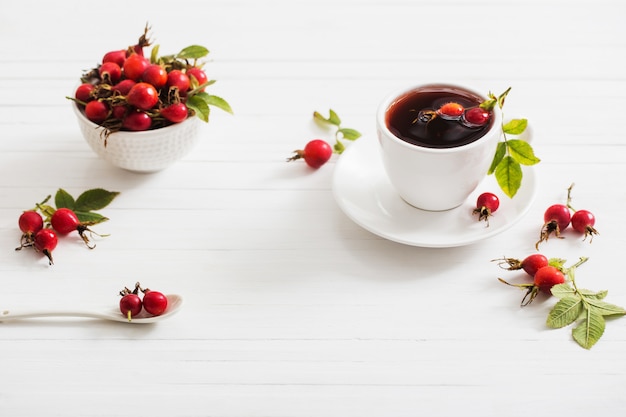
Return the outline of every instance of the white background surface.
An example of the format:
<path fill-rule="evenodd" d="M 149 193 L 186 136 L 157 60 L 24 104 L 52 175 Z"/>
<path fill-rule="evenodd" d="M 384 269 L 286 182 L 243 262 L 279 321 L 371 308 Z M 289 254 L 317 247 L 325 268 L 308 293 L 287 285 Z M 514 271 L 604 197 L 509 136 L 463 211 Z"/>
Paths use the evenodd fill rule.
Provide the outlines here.
<path fill-rule="evenodd" d="M 570 329 L 550 330 L 543 324 L 554 300 L 542 299 L 520 309 L 521 292 L 497 282 L 498 275 L 513 280 L 518 275 L 499 270 L 490 260 L 503 256 L 522 257 L 534 252 L 545 207 L 565 200 L 566 188 L 574 181 L 574 206 L 594 211 L 600 233 L 591 244 L 570 233 L 540 247 L 546 255 L 566 258 L 591 257 L 576 275 L 581 287 L 610 290 L 607 301 L 626 306 L 626 285 L 622 263 L 626 236 L 624 179 L 626 171 L 622 112 L 626 103 L 624 5 L 618 1 L 317 1 L 219 1 L 86 3 L 82 1 L 48 2 L 23 0 L 3 6 L 0 23 L 0 310 L 14 307 L 117 304 L 117 291 L 138 281 L 152 288 L 185 296 L 184 311 L 160 325 L 143 327 L 94 321 L 61 319 L 0 324 L 0 416 L 25 416 L 490 416 L 619 414 L 626 406 L 626 319 L 610 320 L 598 345 L 588 352 L 571 341 Z M 450 249 L 417 248 L 387 241 L 360 228 L 343 214 L 332 197 L 331 183 L 336 156 L 317 172 L 284 160 L 314 137 L 331 138 L 312 123 L 311 112 L 335 109 L 347 126 L 362 131 L 364 140 L 374 140 L 376 105 L 390 91 L 402 86 L 433 81 L 455 82 L 498 93 L 512 85 L 504 115 L 529 118 L 535 137 L 533 144 L 539 157 L 537 200 L 525 218 L 505 233 L 474 245 Z M 148 21 L 162 52 L 175 52 L 193 43 L 210 48 L 209 77 L 219 80 L 210 91 L 229 100 L 235 116 L 215 110 L 196 151 L 166 171 L 144 176 L 115 169 L 96 157 L 82 140 L 68 100 L 82 71 L 93 67 L 105 52 L 134 43 Z M 122 193 L 103 213 L 112 219 L 96 228 L 110 235 L 89 252 L 78 238 L 61 241 L 52 268 L 37 253 L 13 251 L 19 240 L 18 215 L 61 187 L 75 195 L 97 186 Z"/>

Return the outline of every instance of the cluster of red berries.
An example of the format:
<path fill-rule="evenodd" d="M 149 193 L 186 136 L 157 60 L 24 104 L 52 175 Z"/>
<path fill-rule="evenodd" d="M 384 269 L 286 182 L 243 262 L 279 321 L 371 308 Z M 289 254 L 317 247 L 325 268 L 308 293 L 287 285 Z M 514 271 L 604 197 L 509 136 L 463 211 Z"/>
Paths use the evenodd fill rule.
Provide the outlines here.
<path fill-rule="evenodd" d="M 497 260 L 500 266 L 506 265 L 508 270 L 517 270 L 522 269 L 535 280 L 530 284 L 508 284 L 523 288 L 529 288 L 521 304 L 526 305 L 532 301 L 540 290 L 549 294 L 552 286 L 566 282 L 566 278 L 563 272 L 563 259 L 554 259 L 548 260 L 543 254 L 533 254 L 520 261 L 514 258 L 502 258 Z M 584 234 L 585 238 L 599 233 L 594 227 L 595 223 L 595 216 L 587 210 L 574 210 L 571 205 L 571 194 L 573 184 L 568 189 L 567 204 L 555 204 L 549 207 L 544 214 L 544 224 L 541 230 L 540 240 L 535 245 L 537 250 L 540 243 L 547 240 L 552 233 L 557 237 L 562 238 L 560 233 L 571 224 L 573 229 L 577 232 Z M 499 280 L 507 284 L 505 280 Z"/>
<path fill-rule="evenodd" d="M 166 296 L 160 292 L 141 288 L 138 281 L 132 291 L 126 287 L 120 292 L 121 297 L 119 304 L 120 312 L 131 321 L 133 317 L 137 317 L 144 309 L 149 315 L 158 316 L 162 314 L 166 311 L 168 305 L 168 301 Z M 143 295 L 143 299 L 140 295 L 140 291 Z"/>
<path fill-rule="evenodd" d="M 558 238 L 562 238 L 561 233 L 563 231 L 571 225 L 574 230 L 579 233 L 584 235 L 583 241 L 590 236 L 590 243 L 593 239 L 593 236 L 599 234 L 595 227 L 595 217 L 592 212 L 585 210 L 578 210 L 574 209 L 571 203 L 571 194 L 573 184 L 568 189 L 567 200 L 566 204 L 555 204 L 548 207 L 544 213 L 544 224 L 541 229 L 539 242 L 538 240 L 536 244 L 537 250 L 540 243 L 548 240 L 550 236 L 554 234 Z"/>
<path fill-rule="evenodd" d="M 508 270 L 524 270 L 528 276 L 532 278 L 532 283 L 516 284 L 511 284 L 501 278 L 498 279 L 505 284 L 528 290 L 521 302 L 522 306 L 530 304 L 535 298 L 540 291 L 549 294 L 553 286 L 565 283 L 566 279 L 562 269 L 563 260 L 559 259 L 550 260 L 545 256 L 541 254 L 532 254 L 521 260 L 514 258 L 501 258 L 494 261 L 498 261 L 500 266 Z"/>
<path fill-rule="evenodd" d="M 23 211 L 18 220 L 18 224 L 22 234 L 20 241 L 20 246 L 15 249 L 20 250 L 26 247 L 30 247 L 43 254 L 48 258 L 50 266 L 53 262 L 52 251 L 57 247 L 58 241 L 58 235 L 64 236 L 76 231 L 89 248 L 92 249 L 96 246 L 92 245 L 86 233 L 94 234 L 95 232 L 89 229 L 89 225 L 81 222 L 75 212 L 68 208 L 59 208 L 52 214 L 48 225 L 44 225 L 44 218 L 38 211 L 34 210 Z"/>
<path fill-rule="evenodd" d="M 144 47 L 150 45 L 146 29 L 136 45 L 123 49 L 107 52 L 102 59 L 102 63 L 82 76 L 81 83 L 75 91 L 74 100 L 83 110 L 86 117 L 93 122 L 102 126 L 112 132 L 117 130 L 140 131 L 157 128 L 184 121 L 194 113 L 187 105 L 187 98 L 196 93 L 202 93 L 211 82 L 202 68 L 197 62 L 196 58 L 208 52 L 204 47 L 189 47 L 197 53 L 181 54 L 158 58 L 154 56 L 154 50 L 150 60 L 144 56 Z M 190 62 L 189 56 L 194 57 Z"/>
<path fill-rule="evenodd" d="M 418 116 L 421 122 L 428 122 L 436 117 L 440 117 L 445 120 L 451 120 L 458 121 L 464 125 L 464 126 L 472 128 L 484 126 L 490 120 L 490 112 L 482 107 L 478 106 L 467 108 L 456 102 L 449 102 L 444 104 L 438 110 L 421 110 Z"/>

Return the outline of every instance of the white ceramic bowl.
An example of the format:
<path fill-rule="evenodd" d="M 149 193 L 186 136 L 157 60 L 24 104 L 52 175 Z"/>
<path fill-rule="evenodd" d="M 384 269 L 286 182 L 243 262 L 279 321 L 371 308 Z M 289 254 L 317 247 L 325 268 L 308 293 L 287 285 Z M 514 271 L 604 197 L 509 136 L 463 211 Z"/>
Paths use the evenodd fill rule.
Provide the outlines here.
<path fill-rule="evenodd" d="M 90 147 L 101 157 L 115 166 L 134 172 L 155 172 L 165 169 L 186 155 L 197 145 L 201 120 L 196 117 L 191 117 L 183 122 L 162 128 L 140 132 L 120 131 L 110 134 L 105 142 L 103 128 L 87 119 L 77 105 L 73 102 L 72 106 L 77 118 L 81 132 Z"/>

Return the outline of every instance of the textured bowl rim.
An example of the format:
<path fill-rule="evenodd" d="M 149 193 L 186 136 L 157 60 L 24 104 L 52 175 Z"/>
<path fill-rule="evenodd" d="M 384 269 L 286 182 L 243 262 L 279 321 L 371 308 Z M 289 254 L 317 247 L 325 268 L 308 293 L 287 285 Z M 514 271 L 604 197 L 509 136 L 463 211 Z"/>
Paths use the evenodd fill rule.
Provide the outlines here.
<path fill-rule="evenodd" d="M 128 134 L 139 137 L 144 136 L 148 136 L 157 132 L 164 132 L 168 130 L 172 130 L 180 127 L 180 126 L 189 122 L 196 122 L 201 120 L 195 115 L 179 123 L 175 123 L 164 127 L 142 131 L 133 131 L 127 130 L 112 132 L 111 135 L 114 135 L 118 133 Z M 102 126 L 89 120 L 76 102 L 73 102 L 72 105 L 73 109 L 77 116 L 81 121 L 95 129 L 99 129 L 103 130 L 106 129 Z"/>

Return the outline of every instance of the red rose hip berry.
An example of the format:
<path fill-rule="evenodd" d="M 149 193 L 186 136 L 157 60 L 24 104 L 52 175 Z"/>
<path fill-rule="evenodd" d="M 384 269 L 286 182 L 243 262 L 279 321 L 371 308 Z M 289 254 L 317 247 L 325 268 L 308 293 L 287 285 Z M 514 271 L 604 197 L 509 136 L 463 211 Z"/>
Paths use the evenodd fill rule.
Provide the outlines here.
<path fill-rule="evenodd" d="M 558 238 L 562 238 L 559 234 L 569 226 L 571 219 L 571 212 L 567 205 L 561 204 L 555 204 L 547 208 L 544 214 L 544 224 L 541 230 L 540 239 L 535 245 L 537 249 L 541 242 L 547 241 L 553 233 Z"/>
<path fill-rule="evenodd" d="M 152 122 L 151 117 L 146 113 L 142 111 L 130 111 L 123 120 L 122 126 L 126 129 L 132 131 L 144 131 L 150 129 Z"/>
<path fill-rule="evenodd" d="M 127 79 L 130 79 L 135 81 L 139 81 L 150 63 L 146 58 L 141 55 L 135 53 L 127 57 L 123 65 L 124 74 Z"/>
<path fill-rule="evenodd" d="M 195 67 L 193 67 L 188 69 L 186 73 L 190 79 L 191 80 L 195 79 L 196 85 L 196 87 L 204 84 L 208 82 L 208 78 L 205 72 L 201 68 Z M 203 89 L 200 91 L 204 91 L 204 87 Z"/>
<path fill-rule="evenodd" d="M 133 317 L 137 316 L 141 311 L 142 309 L 142 302 L 139 295 L 131 293 L 123 296 L 120 300 L 119 306 L 122 314 L 128 318 L 128 321 L 131 321 Z"/>
<path fill-rule="evenodd" d="M 553 266 L 548 265 L 541 268 L 537 270 L 534 276 L 534 285 L 540 290 L 546 293 L 550 293 L 551 288 L 555 285 L 561 284 L 565 282 L 565 277 L 563 273 L 557 268 Z"/>
<path fill-rule="evenodd" d="M 115 63 L 119 66 L 122 67 L 126 59 L 126 51 L 127 50 L 123 49 L 121 50 L 111 51 L 106 53 L 103 58 L 102 61 L 104 63 L 111 62 Z"/>
<path fill-rule="evenodd" d="M 472 212 L 479 215 L 479 220 L 483 220 L 488 222 L 488 219 L 499 207 L 500 202 L 498 197 L 494 193 L 486 192 L 479 195 L 476 203 L 476 207 Z"/>
<path fill-rule="evenodd" d="M 136 83 L 137 82 L 130 79 L 125 79 L 113 86 L 113 91 L 114 91 L 122 95 L 127 95 L 132 88 Z"/>
<path fill-rule="evenodd" d="M 462 121 L 466 126 L 471 127 L 480 127 L 485 125 L 489 120 L 490 116 L 489 112 L 479 107 L 474 107 L 467 110 L 462 116 Z"/>
<path fill-rule="evenodd" d="M 95 86 L 89 83 L 84 83 L 77 87 L 77 88 L 75 92 L 75 98 L 80 101 L 84 103 L 86 103 L 93 100 L 92 93 L 95 90 Z"/>
<path fill-rule="evenodd" d="M 119 65 L 113 62 L 104 62 L 99 68 L 99 73 L 102 79 L 105 84 L 113 85 L 119 81 L 122 75 L 122 71 Z"/>
<path fill-rule="evenodd" d="M 145 70 L 142 77 L 142 81 L 153 85 L 157 89 L 162 87 L 166 85 L 168 79 L 168 75 L 165 69 L 161 65 L 155 64 L 151 64 Z"/>
<path fill-rule="evenodd" d="M 538 270 L 545 266 L 549 266 L 549 261 L 547 257 L 541 254 L 532 254 L 521 260 L 514 258 L 504 258 L 496 259 L 499 263 L 498 265 L 504 269 L 510 270 L 510 271 L 523 269 L 526 273 L 532 277 L 535 275 Z"/>
<path fill-rule="evenodd" d="M 187 106 L 183 103 L 175 103 L 177 104 L 172 104 L 164 108 L 160 112 L 161 116 L 173 123 L 178 123 L 182 122 L 187 119 L 188 115 L 188 110 Z"/>
<path fill-rule="evenodd" d="M 597 230 L 594 228 L 595 222 L 595 217 L 590 211 L 586 210 L 578 210 L 572 215 L 571 220 L 571 225 L 574 230 L 585 235 L 583 240 L 590 236 L 590 242 L 593 238 L 593 235 L 599 234 Z"/>
<path fill-rule="evenodd" d="M 58 239 L 57 235 L 53 229 L 45 228 L 40 230 L 35 234 L 34 239 L 34 246 L 36 250 L 43 253 L 48 259 L 51 266 L 54 262 L 53 261 L 52 252 L 56 247 L 58 243 Z"/>
<path fill-rule="evenodd" d="M 438 115 L 447 120 L 458 120 L 463 114 L 465 110 L 461 104 L 454 102 L 448 102 L 440 107 L 437 112 Z"/>
<path fill-rule="evenodd" d="M 158 103 L 159 99 L 158 93 L 155 87 L 151 84 L 143 82 L 139 82 L 132 87 L 128 93 L 126 98 L 128 103 L 129 104 L 141 110 L 150 110 Z"/>
<path fill-rule="evenodd" d="M 89 248 L 94 248 L 95 246 L 91 244 L 85 233 L 88 232 L 93 233 L 86 224 L 81 223 L 74 211 L 68 208 L 59 208 L 51 215 L 50 222 L 52 227 L 59 235 L 66 235 L 76 230 L 81 238 Z"/>
<path fill-rule="evenodd" d="M 100 101 L 94 100 L 87 103 L 85 107 L 85 116 L 91 121 L 97 124 L 103 123 L 107 118 L 109 114 L 109 108 L 107 104 Z"/>
<path fill-rule="evenodd" d="M 183 72 L 179 70 L 173 70 L 168 73 L 167 86 L 172 87 L 176 87 L 181 95 L 185 95 L 189 89 L 191 84 L 188 76 Z"/>
<path fill-rule="evenodd" d="M 19 227 L 22 232 L 21 240 L 20 241 L 20 246 L 15 250 L 19 250 L 24 247 L 28 247 L 34 245 L 34 237 L 36 233 L 43 229 L 44 224 L 42 216 L 36 211 L 30 210 L 31 211 L 26 211 L 21 214 L 18 220 Z"/>
<path fill-rule="evenodd" d="M 147 289 L 144 291 L 143 306 L 146 311 L 151 315 L 158 316 L 164 313 L 167 308 L 168 301 L 166 296 L 160 292 Z"/>
<path fill-rule="evenodd" d="M 315 139 L 308 142 L 305 146 L 303 150 L 295 150 L 293 156 L 287 159 L 287 161 L 291 161 L 300 159 L 304 159 L 307 165 L 315 169 L 319 168 L 327 162 L 331 158 L 333 151 L 332 147 L 325 141 L 320 139 Z"/>

